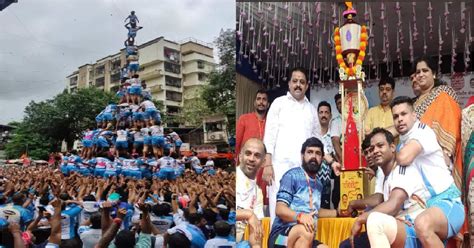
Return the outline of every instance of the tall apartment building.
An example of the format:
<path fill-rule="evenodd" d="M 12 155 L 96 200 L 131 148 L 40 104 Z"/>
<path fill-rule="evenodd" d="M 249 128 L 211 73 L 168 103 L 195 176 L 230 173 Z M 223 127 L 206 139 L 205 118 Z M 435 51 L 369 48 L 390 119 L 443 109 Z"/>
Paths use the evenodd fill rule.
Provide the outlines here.
<path fill-rule="evenodd" d="M 198 97 L 201 88 L 208 83 L 208 74 L 215 68 L 216 64 L 213 57 L 213 50 L 211 46 L 203 42 L 190 38 L 179 43 L 167 40 L 162 37 L 159 37 L 138 46 L 140 69 L 138 73 L 141 79 L 146 80 L 147 86 L 150 90 L 154 99 L 164 102 L 164 110 L 167 115 L 172 116 L 181 111 L 185 101 Z M 80 66 L 77 70 L 67 77 L 67 84 L 68 92 L 72 92 L 80 88 L 84 88 L 94 86 L 104 90 L 114 92 L 118 90 L 120 83 L 120 68 L 126 64 L 125 55 L 125 50 L 123 49 L 115 54 L 104 57 L 93 64 L 87 64 Z M 171 126 L 177 126 L 177 123 Z"/>

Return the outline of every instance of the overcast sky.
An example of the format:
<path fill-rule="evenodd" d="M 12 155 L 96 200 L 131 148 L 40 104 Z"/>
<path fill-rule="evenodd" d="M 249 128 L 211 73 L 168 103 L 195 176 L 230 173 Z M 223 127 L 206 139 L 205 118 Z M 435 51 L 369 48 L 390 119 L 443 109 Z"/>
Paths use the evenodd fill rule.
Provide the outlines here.
<path fill-rule="evenodd" d="M 134 9 L 143 29 L 138 32 L 136 40 L 138 45 L 163 35 L 168 40 L 180 41 L 189 37 L 212 43 L 222 29 L 235 28 L 235 1 L 231 0 L 69 0 L 20 0 L 0 12 L 0 124 L 6 124 L 11 121 L 22 119 L 25 106 L 31 101 L 40 101 L 51 98 L 62 91 L 66 86 L 66 77 L 83 64 L 92 63 L 108 55 L 118 52 L 127 36 L 127 30 L 123 27 L 125 18 Z"/>

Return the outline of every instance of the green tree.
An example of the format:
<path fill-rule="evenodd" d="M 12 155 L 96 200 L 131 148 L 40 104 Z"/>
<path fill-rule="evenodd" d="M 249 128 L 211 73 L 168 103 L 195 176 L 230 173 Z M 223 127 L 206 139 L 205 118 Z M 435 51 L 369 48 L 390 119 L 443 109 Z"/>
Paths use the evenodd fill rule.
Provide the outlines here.
<path fill-rule="evenodd" d="M 44 136 L 36 132 L 29 126 L 24 122 L 19 123 L 10 123 L 9 125 L 15 128 L 13 133 L 12 138 L 7 144 L 5 148 L 7 158 L 12 159 L 19 158 L 22 154 L 26 153 L 34 159 L 42 159 L 47 160 L 50 148 L 52 148 L 48 144 L 48 140 L 46 140 Z"/>
<path fill-rule="evenodd" d="M 118 101 L 113 93 L 103 91 L 96 88 L 88 88 L 86 89 L 81 89 L 76 92 L 69 94 L 65 92 L 58 94 L 54 98 L 40 102 L 36 102 L 32 101 L 25 109 L 25 115 L 24 119 L 21 123 L 17 124 L 12 141 L 7 144 L 6 148 L 8 157 L 17 157 L 24 153 L 27 144 L 29 153 L 33 158 L 47 158 L 48 151 L 58 151 L 64 139 L 70 148 L 75 140 L 80 138 L 84 130 L 95 127 L 95 117 L 109 103 Z"/>
<path fill-rule="evenodd" d="M 235 88 L 236 84 L 235 73 L 235 30 L 228 29 L 226 30 L 221 30 L 219 37 L 216 39 L 215 43 L 217 48 L 220 61 L 218 66 L 215 71 L 211 72 L 209 76 L 209 84 L 204 89 L 202 96 L 210 110 L 215 113 L 220 113 L 226 115 L 229 121 L 229 129 L 230 133 L 235 133 L 235 110 L 236 106 L 235 101 Z"/>
<path fill-rule="evenodd" d="M 187 125 L 194 126 L 201 126 L 203 117 L 211 115 L 211 111 L 207 105 L 204 99 L 200 97 L 196 97 L 198 98 L 188 99 L 190 100 L 185 100 L 184 105 L 181 112 L 178 116 L 180 124 L 181 123 L 186 123 Z"/>

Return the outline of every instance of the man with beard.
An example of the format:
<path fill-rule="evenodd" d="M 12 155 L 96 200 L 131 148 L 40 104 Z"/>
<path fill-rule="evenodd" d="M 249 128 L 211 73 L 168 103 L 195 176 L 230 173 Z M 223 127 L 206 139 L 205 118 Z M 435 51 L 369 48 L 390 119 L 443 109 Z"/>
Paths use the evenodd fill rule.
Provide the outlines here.
<path fill-rule="evenodd" d="M 366 116 L 364 124 L 365 134 L 370 133 L 375 127 L 379 127 L 384 128 L 388 130 L 395 135 L 397 134 L 393 126 L 392 114 L 390 106 L 390 102 L 392 101 L 394 95 L 395 83 L 394 79 L 390 77 L 386 77 L 381 79 L 378 86 L 379 87 L 379 91 L 380 105 L 375 106 L 369 109 Z"/>
<path fill-rule="evenodd" d="M 393 116 L 393 121 L 396 129 L 400 135 L 400 145 L 397 154 L 396 162 L 401 166 L 415 167 L 421 176 L 423 182 L 428 189 L 431 196 L 430 200 L 426 202 L 427 208 L 424 212 L 417 216 L 414 221 L 416 233 L 423 247 L 443 247 L 443 241 L 456 235 L 461 228 L 464 222 L 464 207 L 461 201 L 461 193 L 456 186 L 452 175 L 450 169 L 446 164 L 441 146 L 440 146 L 435 133 L 429 126 L 419 121 L 416 116 L 411 98 L 403 96 L 394 99 L 391 105 Z"/>
<path fill-rule="evenodd" d="M 316 126 L 318 121 L 316 110 L 305 96 L 305 93 L 309 86 L 304 68 L 295 68 L 291 70 L 291 77 L 288 83 L 289 91 L 286 95 L 276 98 L 269 109 L 265 130 L 264 142 L 267 149 L 267 154 L 262 178 L 269 186 L 269 210 L 272 223 L 275 218 L 276 196 L 279 188 L 280 180 L 285 173 L 292 168 L 301 166 L 301 159 L 298 153 L 298 148 L 304 141 L 310 137 L 318 137 Z"/>
<path fill-rule="evenodd" d="M 292 247 L 305 248 L 316 247 L 320 248 L 329 247 L 315 239 L 318 217 L 337 217 L 337 211 L 320 208 L 322 184 L 317 177 L 317 173 L 321 166 L 324 155 L 324 145 L 318 138 L 312 137 L 304 142 L 301 149 L 301 155 L 302 165 L 288 170 L 283 176 L 280 183 L 280 188 L 277 195 L 276 217 L 272 227 L 268 243 L 268 248 L 279 247 Z"/>
<path fill-rule="evenodd" d="M 237 210 L 236 237 L 237 243 L 242 240 L 244 232 L 246 226 L 243 221 L 246 221 L 250 228 L 250 233 L 249 242 L 251 247 L 261 247 L 262 237 L 262 229 L 260 221 L 264 216 L 263 213 L 263 199 L 262 192 L 257 185 L 255 180 L 257 172 L 264 162 L 266 152 L 264 144 L 260 139 L 255 138 L 251 138 L 246 141 L 239 155 L 240 164 L 236 170 L 236 206 Z"/>

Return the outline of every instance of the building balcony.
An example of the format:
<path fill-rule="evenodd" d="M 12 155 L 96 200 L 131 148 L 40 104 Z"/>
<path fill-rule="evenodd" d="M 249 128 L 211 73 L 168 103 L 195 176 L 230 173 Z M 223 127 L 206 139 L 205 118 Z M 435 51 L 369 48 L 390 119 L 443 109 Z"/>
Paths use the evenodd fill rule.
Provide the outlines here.
<path fill-rule="evenodd" d="M 154 70 L 144 73 L 143 72 L 139 73 L 141 79 L 143 80 L 147 80 L 149 79 L 163 76 L 163 73 L 161 69 L 154 69 Z"/>
<path fill-rule="evenodd" d="M 183 87 L 187 88 L 185 87 L 201 86 L 207 85 L 208 83 L 204 81 L 196 81 L 195 80 L 191 81 L 183 82 Z"/>
<path fill-rule="evenodd" d="M 155 86 L 150 86 L 149 88 L 151 93 L 155 93 L 160 92 L 164 90 L 162 85 L 153 85 Z"/>

